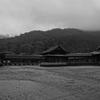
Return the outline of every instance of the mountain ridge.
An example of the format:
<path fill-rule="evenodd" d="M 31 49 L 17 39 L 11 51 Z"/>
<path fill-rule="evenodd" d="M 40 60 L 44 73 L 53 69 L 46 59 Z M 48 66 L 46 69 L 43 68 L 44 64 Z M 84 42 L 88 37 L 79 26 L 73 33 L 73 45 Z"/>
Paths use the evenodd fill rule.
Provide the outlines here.
<path fill-rule="evenodd" d="M 85 31 L 77 29 L 63 29 L 58 28 L 54 29 L 45 31 L 33 31 L 27 32 L 18 36 L 2 39 L 0 39 L 0 51 L 11 51 L 17 53 L 27 53 L 31 54 L 43 52 L 43 51 L 48 49 L 52 47 L 53 46 L 59 45 L 59 44 L 63 46 L 68 52 L 89 52 L 94 51 L 99 45 L 100 47 L 100 31 Z"/>

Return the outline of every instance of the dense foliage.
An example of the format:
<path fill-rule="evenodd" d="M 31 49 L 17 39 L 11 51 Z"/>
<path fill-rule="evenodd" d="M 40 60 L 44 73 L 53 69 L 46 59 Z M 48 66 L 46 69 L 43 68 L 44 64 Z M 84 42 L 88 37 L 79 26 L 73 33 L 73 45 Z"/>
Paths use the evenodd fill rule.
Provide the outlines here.
<path fill-rule="evenodd" d="M 27 32 L 18 36 L 13 37 L 9 38 L 0 39 L 0 52 L 9 51 L 17 53 L 25 54 L 24 53 L 30 54 L 34 54 L 39 53 L 53 46 L 61 44 L 59 45 L 62 45 L 67 51 L 74 52 L 85 52 L 94 51 L 99 45 L 100 47 L 100 32 L 98 31 L 84 31 L 76 29 L 52 29 L 54 30 L 44 31 L 35 31 Z"/>

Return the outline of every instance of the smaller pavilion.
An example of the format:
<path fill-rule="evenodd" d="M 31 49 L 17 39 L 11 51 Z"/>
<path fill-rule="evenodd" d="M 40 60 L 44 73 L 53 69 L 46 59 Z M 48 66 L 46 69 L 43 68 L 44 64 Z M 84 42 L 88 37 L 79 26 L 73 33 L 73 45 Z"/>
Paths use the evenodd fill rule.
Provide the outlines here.
<path fill-rule="evenodd" d="M 98 48 L 94 51 L 90 53 L 92 53 L 92 57 L 94 64 L 100 65 L 100 47 Z"/>

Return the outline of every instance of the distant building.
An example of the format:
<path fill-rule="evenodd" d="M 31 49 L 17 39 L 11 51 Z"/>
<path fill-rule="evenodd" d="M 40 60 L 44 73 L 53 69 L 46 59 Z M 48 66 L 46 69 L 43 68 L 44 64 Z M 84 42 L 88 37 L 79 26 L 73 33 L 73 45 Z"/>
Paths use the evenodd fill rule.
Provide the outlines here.
<path fill-rule="evenodd" d="M 7 52 L 1 52 L 0 55 L 0 65 L 33 65 L 48 66 L 64 66 L 79 65 L 100 65 L 100 50 L 98 50 L 88 53 L 71 53 L 67 51 L 61 46 L 57 46 L 53 47 L 43 52 L 39 55 L 24 55 L 26 54 L 20 55 Z"/>
<path fill-rule="evenodd" d="M 66 55 L 70 52 L 68 52 L 61 46 L 57 46 L 53 47 L 45 51 L 40 55 L 42 55 L 44 60 L 43 61 L 40 65 L 43 66 L 57 66 L 66 65 L 67 61 L 68 61 L 68 57 Z"/>
<path fill-rule="evenodd" d="M 44 66 L 61 66 L 62 64 L 62 66 L 66 65 L 64 66 L 71 65 L 99 65 L 100 63 L 100 51 L 96 51 L 88 53 L 70 53 L 65 50 L 62 46 L 56 46 L 54 47 L 49 49 L 43 52 L 42 55 L 44 59 L 42 63 L 39 65 Z"/>
<path fill-rule="evenodd" d="M 67 55 L 68 59 L 67 63 L 69 64 L 67 65 L 88 65 L 93 63 L 93 61 L 92 54 L 90 53 L 71 53 Z"/>
<path fill-rule="evenodd" d="M 38 65 L 42 59 L 40 55 L 6 55 L 5 57 L 6 65 Z"/>
<path fill-rule="evenodd" d="M 92 56 L 92 60 L 94 64 L 99 65 L 100 65 L 100 51 L 93 51 L 95 52 L 91 52 Z"/>

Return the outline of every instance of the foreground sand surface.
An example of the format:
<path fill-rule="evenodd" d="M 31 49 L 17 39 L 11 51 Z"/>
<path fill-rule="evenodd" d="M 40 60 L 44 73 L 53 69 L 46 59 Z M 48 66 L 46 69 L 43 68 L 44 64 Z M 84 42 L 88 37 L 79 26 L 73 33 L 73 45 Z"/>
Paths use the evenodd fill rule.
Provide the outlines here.
<path fill-rule="evenodd" d="M 35 66 L 5 66 L 1 68 L 0 69 L 0 100 L 100 100 L 100 67 L 92 66 L 66 67 L 60 67 L 50 68 Z"/>

